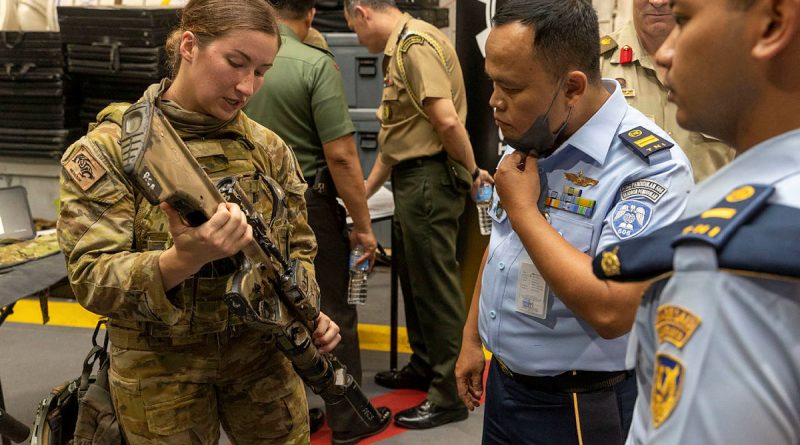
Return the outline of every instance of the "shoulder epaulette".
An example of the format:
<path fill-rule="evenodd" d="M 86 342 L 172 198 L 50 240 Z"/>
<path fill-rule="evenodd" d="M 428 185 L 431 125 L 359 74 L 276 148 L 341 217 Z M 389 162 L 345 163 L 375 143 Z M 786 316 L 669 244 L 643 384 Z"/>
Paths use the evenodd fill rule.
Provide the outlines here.
<path fill-rule="evenodd" d="M 317 45 L 313 43 L 303 41 L 302 44 L 315 50 L 316 50 L 320 51 L 333 58 L 335 58 L 335 55 L 331 52 L 329 48 L 322 47 Z"/>
<path fill-rule="evenodd" d="M 611 246 L 598 254 L 593 261 L 593 269 L 596 277 L 626 282 L 644 281 L 673 271 L 674 248 L 689 240 L 699 241 L 713 246 L 717 253 L 718 268 L 729 270 L 800 278 L 800 244 L 794 241 L 800 239 L 800 226 L 796 222 L 800 217 L 800 208 L 768 203 L 767 200 L 774 189 L 770 186 L 756 185 L 745 185 L 734 190 L 715 206 L 695 217 L 675 222 L 648 235 Z"/>
<path fill-rule="evenodd" d="M 650 156 L 660 151 L 668 149 L 675 145 L 671 142 L 663 139 L 644 127 L 640 126 L 623 132 L 618 135 L 625 145 L 645 160 Z"/>
<path fill-rule="evenodd" d="M 603 55 L 617 48 L 618 46 L 617 42 L 609 35 L 606 35 L 600 38 L 600 54 Z"/>
<path fill-rule="evenodd" d="M 738 228 L 764 207 L 768 198 L 774 192 L 774 187 L 762 185 L 744 185 L 732 191 L 712 208 L 705 211 L 693 219 L 689 220 L 682 230 L 680 235 L 674 238 L 673 244 L 677 245 L 687 241 L 701 241 L 711 245 L 718 249 L 725 245 Z"/>
<path fill-rule="evenodd" d="M 435 52 L 439 61 L 448 72 L 450 71 L 442 47 L 435 39 L 424 32 L 404 29 L 399 38 L 397 48 L 398 57 L 396 56 L 398 71 L 405 85 L 409 85 L 404 58 L 404 56 L 413 45 L 421 45 L 428 44 Z M 424 110 L 420 99 L 417 97 L 412 88 L 407 88 L 407 91 L 416 110 L 426 119 L 429 119 Z"/>

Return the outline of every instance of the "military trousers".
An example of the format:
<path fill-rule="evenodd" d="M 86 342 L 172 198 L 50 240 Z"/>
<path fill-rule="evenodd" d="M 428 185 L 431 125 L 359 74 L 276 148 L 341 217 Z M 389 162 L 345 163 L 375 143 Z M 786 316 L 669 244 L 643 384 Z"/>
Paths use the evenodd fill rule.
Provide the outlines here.
<path fill-rule="evenodd" d="M 308 408 L 303 383 L 293 370 L 291 365 L 265 333 L 241 327 L 238 333 L 230 330 L 216 334 L 197 335 L 197 343 L 180 346 L 168 346 L 169 338 L 156 342 L 143 335 L 136 337 L 117 330 L 112 336 L 109 382 L 114 406 L 127 445 L 218 445 L 220 436 L 220 423 L 233 445 L 268 444 L 309 444 Z"/>
<path fill-rule="evenodd" d="M 483 445 L 623 445 L 631 424 L 637 393 L 635 376 L 631 373 L 622 380 L 608 387 L 588 392 L 568 392 L 532 387 L 505 374 L 497 360 L 493 359 L 490 365 L 485 390 Z"/>
<path fill-rule="evenodd" d="M 357 329 L 358 320 L 356 306 L 347 303 L 349 275 L 349 257 L 350 247 L 347 235 L 345 209 L 336 201 L 335 196 L 321 194 L 310 188 L 305 195 L 308 213 L 308 221 L 316 237 L 318 249 L 314 262 L 316 277 L 321 296 L 321 310 L 340 326 L 341 341 L 333 352 L 360 386 L 362 378 L 359 339 Z M 363 423 L 353 410 L 334 409 L 330 404 L 326 408 L 329 427 L 334 432 L 347 432 L 358 429 Z"/>
<path fill-rule="evenodd" d="M 394 166 L 392 172 L 392 185 L 395 207 L 393 224 L 394 244 L 391 251 L 398 257 L 396 262 L 403 296 L 407 330 L 412 352 L 410 366 L 417 374 L 432 378 L 427 399 L 443 408 L 464 407 L 457 393 L 454 370 L 461 343 L 463 326 L 466 318 L 465 300 L 460 285 L 459 264 L 456 257 L 456 247 L 460 216 L 465 208 L 466 192 L 457 188 L 453 176 L 445 160 L 440 157 L 415 159 Z"/>

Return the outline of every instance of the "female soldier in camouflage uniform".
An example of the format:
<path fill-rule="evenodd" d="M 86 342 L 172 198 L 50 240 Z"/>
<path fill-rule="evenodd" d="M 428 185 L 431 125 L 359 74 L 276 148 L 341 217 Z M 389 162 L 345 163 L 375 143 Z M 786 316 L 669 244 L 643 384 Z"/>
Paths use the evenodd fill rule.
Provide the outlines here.
<path fill-rule="evenodd" d="M 236 204 L 221 204 L 211 219 L 199 227 L 185 226 L 173 208 L 151 206 L 132 186 L 122 171 L 120 119 L 127 106 L 115 103 L 102 112 L 88 134 L 69 148 L 62 159 L 59 241 L 67 259 L 70 282 L 78 300 L 87 309 L 110 318 L 111 364 L 109 379 L 116 413 L 128 444 L 218 444 L 221 423 L 233 444 L 309 443 L 307 408 L 302 382 L 268 336 L 245 325 L 228 310 L 222 299 L 233 265 L 229 259 L 252 239 L 252 230 Z M 290 219 L 283 225 L 290 235 L 290 257 L 299 259 L 313 278 L 314 237 L 306 221 L 305 184 L 292 151 L 276 135 L 248 118 L 239 110 L 262 84 L 264 72 L 270 67 L 281 42 L 272 9 L 262 0 L 191 0 L 183 10 L 180 28 L 171 35 L 166 46 L 174 52 L 175 76 L 145 90 L 144 99 L 161 98 L 157 104 L 211 179 L 260 173 L 273 178 L 286 192 Z M 321 313 L 313 338 L 322 352 L 331 351 L 339 341 L 338 326 Z M 256 207 L 265 211 L 271 205 L 256 184 L 241 180 L 242 188 L 253 192 Z"/>

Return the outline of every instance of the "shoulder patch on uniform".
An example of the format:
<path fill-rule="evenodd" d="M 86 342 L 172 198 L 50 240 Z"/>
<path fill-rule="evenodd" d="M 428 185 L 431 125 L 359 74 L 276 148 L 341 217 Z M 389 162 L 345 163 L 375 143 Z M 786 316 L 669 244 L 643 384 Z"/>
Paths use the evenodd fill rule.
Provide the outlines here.
<path fill-rule="evenodd" d="M 659 352 L 656 356 L 652 390 L 650 404 L 652 421 L 654 428 L 658 428 L 670 417 L 677 405 L 681 397 L 683 382 L 685 375 L 685 369 L 683 363 L 677 358 L 667 353 Z"/>
<path fill-rule="evenodd" d="M 654 153 L 671 148 L 675 144 L 661 138 L 646 128 L 640 126 L 624 132 L 618 135 L 625 145 L 645 160 Z"/>
<path fill-rule="evenodd" d="M 620 188 L 620 196 L 622 200 L 626 200 L 639 197 L 647 199 L 656 204 L 667 191 L 669 189 L 654 181 L 646 179 L 640 179 L 625 185 Z"/>
<path fill-rule="evenodd" d="M 766 205 L 768 199 L 774 191 L 774 186 L 754 185 L 743 185 L 732 191 L 712 208 L 689 220 L 679 235 L 674 238 L 672 245 L 674 246 L 688 240 L 702 241 L 720 250 L 741 225 L 745 223 L 757 212 Z"/>
<path fill-rule="evenodd" d="M 107 172 L 103 166 L 85 146 L 82 146 L 70 156 L 62 160 L 63 167 L 76 184 L 85 192 L 104 176 Z"/>
<path fill-rule="evenodd" d="M 612 229 L 619 239 L 623 240 L 634 237 L 641 233 L 648 226 L 653 214 L 653 208 L 648 204 L 640 201 L 632 200 L 623 200 L 618 202 L 612 211 Z"/>
<path fill-rule="evenodd" d="M 682 349 L 692 336 L 701 322 L 700 318 L 689 310 L 682 307 L 671 305 L 663 305 L 658 308 L 657 312 L 655 326 L 659 344 L 666 342 L 670 343 L 679 349 Z"/>
<path fill-rule="evenodd" d="M 606 35 L 600 38 L 600 54 L 602 55 L 608 52 L 617 48 L 618 46 L 617 42 L 609 35 Z"/>

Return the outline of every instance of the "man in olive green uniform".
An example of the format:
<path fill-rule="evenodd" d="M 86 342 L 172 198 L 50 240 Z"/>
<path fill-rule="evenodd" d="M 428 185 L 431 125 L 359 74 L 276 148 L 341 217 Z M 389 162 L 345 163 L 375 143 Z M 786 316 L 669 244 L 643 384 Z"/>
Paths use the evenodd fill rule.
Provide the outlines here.
<path fill-rule="evenodd" d="M 355 129 L 349 117 L 342 79 L 332 55 L 316 46 L 305 44 L 314 13 L 314 0 L 271 0 L 279 16 L 282 44 L 272 68 L 266 73 L 264 87 L 251 98 L 245 110 L 251 118 L 277 133 L 295 152 L 307 182 L 311 185 L 305 195 L 308 209 L 309 223 L 317 238 L 318 252 L 314 262 L 321 293 L 321 309 L 340 325 L 342 341 L 334 352 L 360 385 L 362 377 L 356 307 L 347 302 L 349 249 L 362 244 L 372 259 L 377 245 L 373 232 L 367 206 L 362 172 L 353 136 Z M 344 411 L 328 405 L 327 413 L 335 444 L 349 443 L 382 431 L 389 422 L 369 431 L 353 411 Z M 341 197 L 354 222 L 348 238 L 344 208 L 336 201 L 337 195 Z"/>
<path fill-rule="evenodd" d="M 652 57 L 676 24 L 667 0 L 633 0 L 633 20 L 612 34 L 601 38 L 601 69 L 603 77 L 616 79 L 621 85 L 623 94 L 630 105 L 636 108 L 668 132 L 686 154 L 691 163 L 696 184 L 701 181 L 732 160 L 735 153 L 733 149 L 719 141 L 704 134 L 685 130 L 678 125 L 676 119 L 677 106 L 666 99 L 668 91 L 664 84 L 664 74 L 657 69 Z"/>
<path fill-rule="evenodd" d="M 129 444 L 154 443 L 185 444 L 217 442 L 222 424 L 233 443 L 300 444 L 309 442 L 306 398 L 302 382 L 268 334 L 243 324 L 241 319 L 229 312 L 223 298 L 234 264 L 228 259 L 213 261 L 179 285 L 166 292 L 159 266 L 159 257 L 174 246 L 169 215 L 134 191 L 123 171 L 123 157 L 120 143 L 122 115 L 127 104 L 113 104 L 98 115 L 98 124 L 66 151 L 62 159 L 60 217 L 58 223 L 59 241 L 67 261 L 68 276 L 77 299 L 88 310 L 110 318 L 108 333 L 111 342 L 109 380 L 117 416 Z M 161 99 L 160 108 L 213 182 L 227 176 L 238 176 L 244 189 L 253 193 L 255 206 L 263 215 L 270 215 L 271 201 L 252 174 L 259 171 L 275 180 L 285 191 L 289 218 L 274 225 L 277 235 L 290 233 L 291 257 L 299 260 L 314 280 L 315 238 L 306 220 L 304 193 L 306 188 L 294 155 L 278 136 L 239 113 L 229 122 L 184 110 L 174 102 Z M 144 92 L 147 100 L 159 98 L 170 82 L 165 80 Z"/>
<path fill-rule="evenodd" d="M 462 72 L 453 46 L 441 32 L 433 26 L 401 12 L 391 0 L 346 0 L 345 17 L 361 43 L 372 53 L 384 52 L 384 87 L 378 115 L 381 122 L 379 137 L 380 152 L 367 181 L 368 196 L 375 192 L 391 175 L 395 206 L 393 255 L 397 255 L 409 338 L 413 353 L 409 364 L 399 371 L 380 372 L 376 376 L 376 383 L 386 387 L 428 389 L 425 402 L 395 415 L 395 423 L 406 428 L 428 428 L 467 418 L 467 411 L 457 396 L 454 368 L 461 341 L 461 334 L 465 318 L 465 301 L 459 284 L 456 245 L 459 215 L 464 211 L 466 194 L 481 182 L 491 182 L 491 177 L 477 166 L 464 124 L 467 110 Z"/>

